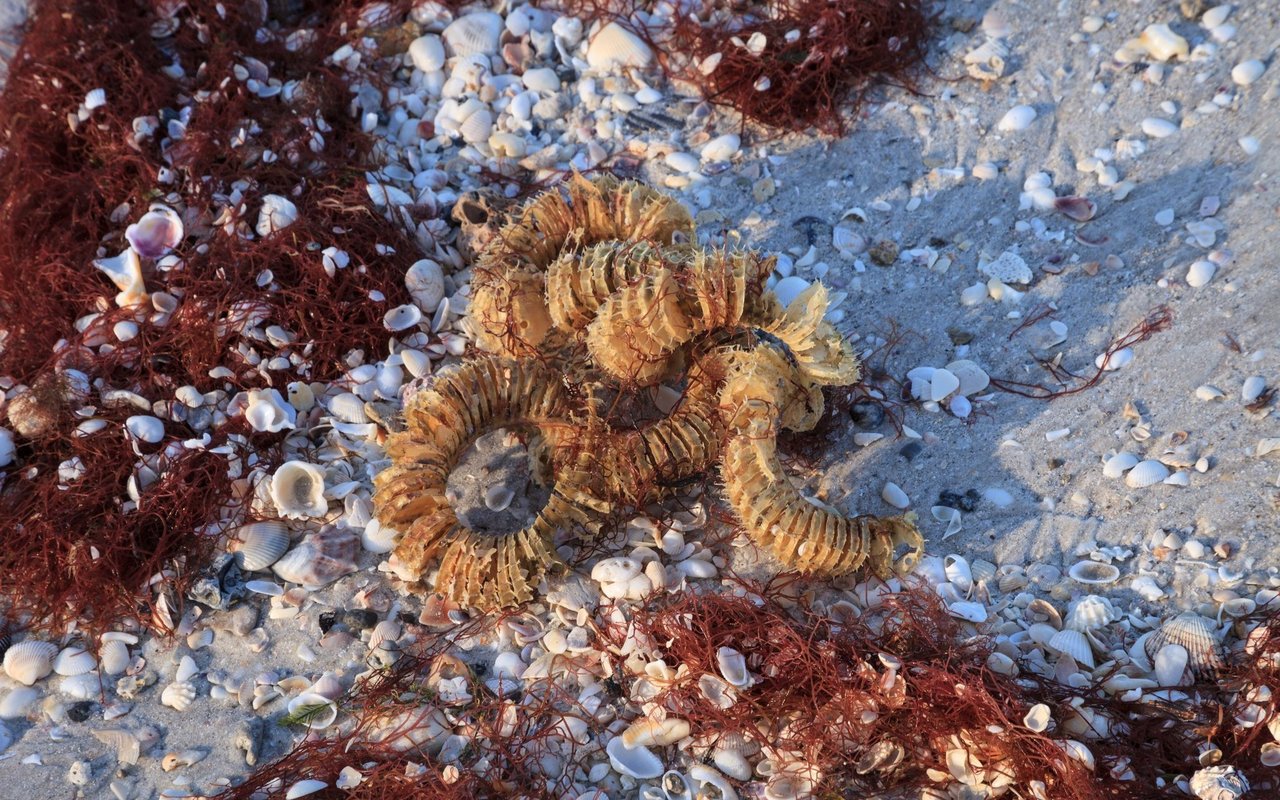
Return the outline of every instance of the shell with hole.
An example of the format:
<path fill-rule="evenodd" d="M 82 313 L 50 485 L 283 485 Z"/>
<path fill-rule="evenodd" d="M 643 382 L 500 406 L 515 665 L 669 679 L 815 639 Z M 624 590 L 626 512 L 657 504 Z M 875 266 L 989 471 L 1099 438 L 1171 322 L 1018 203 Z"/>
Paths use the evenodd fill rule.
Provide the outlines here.
<path fill-rule="evenodd" d="M 1074 564 L 1068 571 L 1069 576 L 1077 582 L 1088 585 L 1106 585 L 1114 582 L 1120 577 L 1120 570 L 1115 565 L 1088 560 Z"/>
<path fill-rule="evenodd" d="M 1187 656 L 1186 666 L 1196 678 L 1212 677 L 1224 664 L 1220 651 L 1218 633 L 1212 621 L 1192 612 L 1186 612 L 1165 622 L 1145 640 L 1144 651 L 1151 660 L 1167 645 L 1178 645 L 1186 649 Z"/>

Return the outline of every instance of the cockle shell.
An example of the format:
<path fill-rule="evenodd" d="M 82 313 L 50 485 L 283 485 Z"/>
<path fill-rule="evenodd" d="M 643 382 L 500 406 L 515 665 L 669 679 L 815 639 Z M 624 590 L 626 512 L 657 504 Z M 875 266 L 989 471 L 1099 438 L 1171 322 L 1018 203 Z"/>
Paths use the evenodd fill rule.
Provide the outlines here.
<path fill-rule="evenodd" d="M 355 394 L 350 392 L 344 392 L 329 399 L 328 406 L 331 415 L 343 422 L 355 424 L 364 424 L 370 421 L 365 405 L 365 401 Z"/>
<path fill-rule="evenodd" d="M 192 684 L 185 682 L 175 682 L 167 685 L 162 692 L 160 699 L 162 704 L 181 712 L 190 707 L 196 696 L 196 689 Z"/>
<path fill-rule="evenodd" d="M 718 668 L 722 677 L 731 685 L 740 688 L 748 687 L 752 683 L 752 678 L 747 668 L 745 656 L 741 652 L 729 647 L 719 647 L 716 655 Z"/>
<path fill-rule="evenodd" d="M 294 519 L 323 516 L 328 511 L 328 502 L 324 496 L 325 484 L 325 475 L 323 469 L 316 465 L 295 460 L 286 462 L 277 469 L 272 478 L 270 493 L 277 510 L 283 517 Z"/>
<path fill-rule="evenodd" d="M 481 11 L 458 18 L 448 25 L 440 35 L 448 53 L 453 56 L 464 57 L 472 55 L 492 55 L 498 52 L 499 43 L 504 26 L 503 18 L 494 12 Z"/>
<path fill-rule="evenodd" d="M 1162 648 L 1170 644 L 1182 646 L 1187 652 L 1187 666 L 1197 678 L 1209 677 L 1224 665 L 1219 649 L 1217 632 L 1211 620 L 1191 612 L 1187 612 L 1167 621 L 1147 638 L 1143 649 L 1152 660 Z"/>
<path fill-rule="evenodd" d="M 264 520 L 244 525 L 237 529 L 233 542 L 233 550 L 236 563 L 242 570 L 251 572 L 265 570 L 277 561 L 288 549 L 290 542 L 289 530 L 283 522 L 276 520 Z"/>
<path fill-rule="evenodd" d="M 1140 462 L 1127 472 L 1125 479 L 1126 485 L 1132 488 L 1143 488 L 1151 486 L 1170 476 L 1170 469 L 1158 460 L 1149 459 Z"/>
<path fill-rule="evenodd" d="M 268 194 L 262 197 L 262 205 L 255 228 L 258 235 L 264 237 L 281 230 L 291 225 L 297 220 L 299 213 L 295 204 L 287 198 L 277 194 Z"/>
<path fill-rule="evenodd" d="M 53 666 L 54 671 L 59 675 L 68 676 L 73 676 L 86 673 L 94 669 L 96 665 L 96 660 L 92 654 L 83 647 L 74 645 L 63 649 L 56 657 Z"/>
<path fill-rule="evenodd" d="M 611 765 L 616 772 L 639 779 L 655 778 L 663 774 L 663 762 L 645 746 L 627 747 L 621 735 L 610 740 L 605 749 Z"/>
<path fill-rule="evenodd" d="M 742 781 L 749 780 L 753 774 L 753 768 L 745 755 L 739 750 L 717 746 L 712 752 L 712 761 L 716 767 L 730 777 Z"/>
<path fill-rule="evenodd" d="M 330 527 L 307 535 L 293 548 L 272 565 L 272 570 L 284 580 L 310 588 L 324 586 L 339 578 L 356 570 L 355 558 L 359 547 L 359 540 L 352 531 Z"/>
<path fill-rule="evenodd" d="M 127 642 L 117 639 L 108 639 L 104 637 L 99 649 L 99 657 L 100 667 L 103 674 L 113 676 L 122 674 L 128 667 L 130 662 L 130 656 Z"/>
<path fill-rule="evenodd" d="M 1048 641 L 1048 646 L 1061 654 L 1070 656 L 1078 663 L 1090 669 L 1094 668 L 1095 664 L 1091 646 L 1087 638 L 1078 630 L 1067 629 L 1058 632 Z"/>
<path fill-rule="evenodd" d="M 616 22 L 610 22 L 601 28 L 592 38 L 588 46 L 586 57 L 589 66 L 594 70 L 605 71 L 622 67 L 631 67 L 642 68 L 648 65 L 652 59 L 652 50 L 640 37 Z"/>
<path fill-rule="evenodd" d="M 1086 595 L 1071 603 L 1065 621 L 1066 628 L 1083 632 L 1105 626 L 1119 619 L 1121 615 L 1107 598 L 1094 595 Z"/>
<path fill-rule="evenodd" d="M 1103 585 L 1112 583 L 1120 577 L 1120 570 L 1113 565 L 1095 561 L 1087 560 L 1074 564 L 1068 571 L 1069 576 L 1079 583 L 1091 585 Z"/>
<path fill-rule="evenodd" d="M 1194 773 L 1190 780 L 1189 787 L 1198 800 L 1237 800 L 1250 791 L 1250 785 L 1244 774 L 1237 771 L 1234 766 L 1223 765 L 1206 767 Z"/>
<path fill-rule="evenodd" d="M 173 209 L 161 204 L 156 204 L 136 222 L 126 228 L 125 237 L 131 247 L 142 257 L 155 259 L 164 256 L 179 244 L 184 236 L 184 227 L 180 216 Z"/>
<path fill-rule="evenodd" d="M 52 643 L 34 640 L 26 640 L 10 647 L 4 654 L 3 667 L 8 676 L 29 687 L 52 672 L 55 657 L 58 652 L 57 646 Z"/>

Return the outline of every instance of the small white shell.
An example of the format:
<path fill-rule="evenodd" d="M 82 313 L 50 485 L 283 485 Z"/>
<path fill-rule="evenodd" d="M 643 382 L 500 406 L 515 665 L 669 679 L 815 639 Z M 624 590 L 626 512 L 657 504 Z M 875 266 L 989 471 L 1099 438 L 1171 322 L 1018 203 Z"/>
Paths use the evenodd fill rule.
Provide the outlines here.
<path fill-rule="evenodd" d="M 1161 23 L 1147 26 L 1138 38 L 1138 44 L 1151 56 L 1158 61 L 1167 61 L 1174 58 L 1186 58 L 1189 53 L 1189 45 L 1187 40 L 1171 30 L 1167 24 Z"/>
<path fill-rule="evenodd" d="M 729 133 L 712 139 L 704 144 L 700 152 L 700 156 L 704 162 L 728 161 L 739 152 L 741 145 L 740 135 Z"/>
<path fill-rule="evenodd" d="M 323 781 L 314 779 L 304 779 L 291 785 L 286 794 L 286 800 L 295 800 L 318 792 L 328 787 L 327 783 Z"/>
<path fill-rule="evenodd" d="M 160 699 L 162 704 L 181 712 L 187 710 L 192 704 L 196 696 L 196 689 L 192 684 L 183 682 L 175 682 L 167 685 L 162 692 Z"/>
<path fill-rule="evenodd" d="M 328 727 L 336 720 L 338 712 L 336 705 L 331 699 L 321 694 L 313 692 L 304 692 L 291 699 L 287 705 L 287 709 L 290 714 L 295 714 L 305 709 L 309 711 L 312 707 L 316 709 L 315 713 L 307 713 L 306 727 L 311 730 L 322 730 Z"/>
<path fill-rule="evenodd" d="M 1048 705 L 1041 703 L 1037 703 L 1030 708 L 1023 719 L 1023 725 L 1030 730 L 1037 733 L 1042 733 L 1047 730 L 1052 720 L 1051 714 L 1051 710 Z"/>
<path fill-rule="evenodd" d="M 52 672 L 54 660 L 58 652 L 57 646 L 51 643 L 35 640 L 26 640 L 8 648 L 4 655 L 3 665 L 5 673 L 11 678 L 29 687 Z"/>
<path fill-rule="evenodd" d="M 741 688 L 751 685 L 752 679 L 747 667 L 745 657 L 741 652 L 729 647 L 720 647 L 717 651 L 717 664 L 721 675 L 730 685 Z"/>
<path fill-rule="evenodd" d="M 186 683 L 199 674 L 199 669 L 192 656 L 183 656 L 180 661 L 175 674 L 175 681 L 181 683 Z"/>
<path fill-rule="evenodd" d="M 1083 632 L 1103 627 L 1119 619 L 1120 615 L 1111 602 L 1107 598 L 1096 595 L 1085 595 L 1072 603 L 1069 608 L 1065 620 L 1066 628 Z"/>
<path fill-rule="evenodd" d="M 16 719 L 25 716 L 30 709 L 40 697 L 42 692 L 38 689 L 24 686 L 20 686 L 9 690 L 0 697 L 0 719 Z"/>
<path fill-rule="evenodd" d="M 498 52 L 499 44 L 505 21 L 498 14 L 486 11 L 481 11 L 458 18 L 448 25 L 440 36 L 450 55 L 462 57 L 478 54 L 483 55 L 492 55 Z"/>
<path fill-rule="evenodd" d="M 705 699 L 717 708 L 724 709 L 732 707 L 736 703 L 737 698 L 733 688 L 724 680 L 718 676 L 704 673 L 698 680 L 699 691 Z"/>
<path fill-rule="evenodd" d="M 435 72 L 443 69 L 446 59 L 444 47 L 440 37 L 434 34 L 427 34 L 416 39 L 409 45 L 408 52 L 416 68 L 423 72 Z"/>
<path fill-rule="evenodd" d="M 1157 460 L 1149 459 L 1140 462 L 1127 472 L 1125 479 L 1126 485 L 1132 488 L 1143 488 L 1151 486 L 1164 480 L 1169 477 L 1170 471 L 1164 464 Z"/>
<path fill-rule="evenodd" d="M 96 700 L 103 694 L 104 682 L 99 674 L 95 672 L 86 672 L 80 674 L 67 677 L 62 680 L 59 685 L 59 691 L 67 695 L 80 700 Z"/>
<path fill-rule="evenodd" d="M 1266 380 L 1261 376 L 1254 375 L 1248 378 L 1243 382 L 1241 390 L 1241 399 L 1244 404 L 1248 405 L 1252 404 L 1260 398 L 1266 389 Z"/>
<path fill-rule="evenodd" d="M 509 507 L 516 494 L 509 488 L 501 484 L 497 484 L 489 487 L 485 492 L 484 497 L 484 501 L 487 508 L 492 511 L 499 512 L 504 510 Z"/>
<path fill-rule="evenodd" d="M 1103 472 L 1106 477 L 1111 478 L 1119 478 L 1139 463 L 1138 457 L 1132 453 L 1122 452 L 1111 457 L 1106 460 L 1103 467 Z"/>
<path fill-rule="evenodd" d="M 948 604 L 948 610 L 951 615 L 969 622 L 976 623 L 984 623 L 988 618 L 988 613 L 986 607 L 982 603 L 973 601 L 959 601 Z"/>
<path fill-rule="evenodd" d="M 406 272 L 404 282 L 415 304 L 425 313 L 433 313 L 444 297 L 445 287 L 443 270 L 440 264 L 430 259 L 422 259 L 412 264 Z"/>
<path fill-rule="evenodd" d="M 1250 85 L 1258 80 L 1266 70 L 1265 64 L 1261 61 L 1257 59 L 1252 59 L 1237 64 L 1231 71 L 1232 80 L 1238 85 L 1242 86 L 1246 86 Z"/>
<path fill-rule="evenodd" d="M 1095 561 L 1087 560 L 1075 564 L 1067 571 L 1070 577 L 1080 583 L 1090 585 L 1103 585 L 1112 583 L 1120 577 L 1120 570 L 1113 565 Z"/>
<path fill-rule="evenodd" d="M 96 660 L 92 653 L 80 646 L 70 646 L 59 652 L 55 659 L 53 666 L 55 672 L 60 675 L 69 676 L 84 674 L 94 669 L 96 665 Z"/>
<path fill-rule="evenodd" d="M 181 218 L 177 212 L 167 206 L 156 204 L 135 223 L 126 228 L 125 236 L 134 250 L 143 257 L 155 259 L 164 256 L 180 243 L 184 235 L 184 228 Z"/>
<path fill-rule="evenodd" d="M 1028 105 L 1017 105 L 1010 109 L 1000 120 L 997 124 L 997 130 L 1008 132 L 1024 130 L 1035 120 L 1037 113 L 1034 108 Z"/>
<path fill-rule="evenodd" d="M 945 369 L 956 376 L 959 381 L 958 391 L 961 395 L 970 396 L 984 391 L 990 385 L 990 376 L 976 362 L 966 359 L 960 359 L 947 364 Z"/>
<path fill-rule="evenodd" d="M 591 40 L 587 48 L 586 59 L 591 68 L 598 71 L 606 71 L 621 67 L 645 68 L 652 59 L 652 50 L 642 39 L 616 22 L 610 22 L 600 29 Z"/>
<path fill-rule="evenodd" d="M 417 305 L 411 304 L 404 304 L 391 309 L 384 314 L 383 324 L 386 329 L 393 332 L 398 332 L 414 328 L 422 321 L 423 313 Z"/>
<path fill-rule="evenodd" d="M 165 434 L 163 421 L 155 417 L 147 415 L 137 415 L 128 417 L 125 423 L 126 430 L 133 439 L 148 443 L 158 443 L 163 440 Z"/>
<path fill-rule="evenodd" d="M 910 504 L 910 500 L 906 493 L 896 483 L 888 482 L 883 488 L 881 494 L 883 500 L 888 504 L 899 509 L 904 509 L 908 508 Z"/>
<path fill-rule="evenodd" d="M 328 511 L 328 502 L 324 496 L 325 482 L 324 471 L 319 466 L 295 460 L 286 462 L 277 469 L 272 478 L 270 494 L 281 516 L 294 519 L 323 516 Z"/>
<path fill-rule="evenodd" d="M 643 746 L 627 747 L 621 736 L 616 736 L 610 740 L 605 749 L 611 765 L 616 772 L 639 779 L 655 778 L 663 774 L 663 763 L 655 754 Z"/>
<path fill-rule="evenodd" d="M 289 530 L 284 523 L 277 520 L 264 520 L 243 525 L 237 531 L 233 540 L 235 562 L 242 570 L 251 572 L 265 570 L 277 561 L 288 549 L 290 542 Z"/>
<path fill-rule="evenodd" d="M 131 660 L 127 643 L 118 639 L 108 639 L 104 637 L 99 650 L 99 659 L 101 672 L 106 675 L 113 676 L 122 674 L 128 667 Z"/>
<path fill-rule="evenodd" d="M 592 568 L 591 579 L 603 583 L 615 583 L 629 580 L 640 574 L 642 570 L 642 564 L 636 559 L 624 557 L 615 557 L 601 560 Z"/>
<path fill-rule="evenodd" d="M 736 749 L 717 747 L 712 754 L 712 761 L 718 769 L 730 777 L 740 781 L 749 780 L 753 774 L 752 765 L 741 751 Z"/>
<path fill-rule="evenodd" d="M 93 736 L 101 742 L 115 748 L 118 762 L 123 765 L 135 765 L 143 753 L 159 740 L 161 734 L 155 727 L 148 725 L 133 731 L 118 729 L 102 729 L 92 731 Z"/>
<path fill-rule="evenodd" d="M 247 394 L 247 405 L 244 412 L 245 418 L 254 430 L 262 432 L 278 432 L 295 427 L 297 411 L 276 389 L 251 390 Z"/>
<path fill-rule="evenodd" d="M 1170 644 L 1182 646 L 1187 652 L 1186 666 L 1198 677 L 1208 676 L 1223 666 L 1218 644 L 1218 636 L 1212 621 L 1192 612 L 1186 612 L 1167 621 L 1147 638 L 1144 649 L 1148 657 L 1153 659 L 1160 650 Z"/>
<path fill-rule="evenodd" d="M 262 197 L 263 204 L 255 228 L 258 235 L 264 237 L 281 230 L 293 224 L 298 219 L 298 210 L 295 204 L 287 198 L 277 194 L 269 194 Z"/>
<path fill-rule="evenodd" d="M 1194 288 L 1200 288 L 1206 285 L 1211 281 L 1215 274 L 1218 266 L 1213 262 L 1205 259 L 1201 259 L 1192 263 L 1188 269 L 1186 277 L 1186 281 L 1188 285 Z"/>
<path fill-rule="evenodd" d="M 678 771 L 672 770 L 665 773 L 661 779 L 661 790 L 666 800 L 692 800 L 692 793 L 688 780 Z"/>
<path fill-rule="evenodd" d="M 944 572 L 948 581 L 954 585 L 959 592 L 966 594 L 973 588 L 973 577 L 969 563 L 964 557 L 950 553 L 944 559 Z"/>
<path fill-rule="evenodd" d="M 488 141 L 492 133 L 494 120 L 492 112 L 487 108 L 479 108 L 472 112 L 458 124 L 457 129 L 460 136 L 468 143 L 475 144 Z"/>
<path fill-rule="evenodd" d="M 1095 664 L 1092 649 L 1087 638 L 1078 630 L 1067 629 L 1058 632 L 1048 641 L 1048 646 L 1061 654 L 1071 656 L 1077 663 L 1090 669 L 1094 668 Z"/>

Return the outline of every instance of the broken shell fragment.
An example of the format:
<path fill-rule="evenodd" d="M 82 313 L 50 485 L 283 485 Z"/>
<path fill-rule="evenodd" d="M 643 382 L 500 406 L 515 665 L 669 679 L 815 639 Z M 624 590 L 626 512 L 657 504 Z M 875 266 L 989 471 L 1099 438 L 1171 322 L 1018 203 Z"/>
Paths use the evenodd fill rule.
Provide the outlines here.
<path fill-rule="evenodd" d="M 298 210 L 296 205 L 289 199 L 280 195 L 268 194 L 261 198 L 263 202 L 255 228 L 258 235 L 264 237 L 281 230 L 293 224 L 298 218 Z"/>
<path fill-rule="evenodd" d="M 622 736 L 616 736 L 610 740 L 606 747 L 606 751 L 613 769 L 621 774 L 640 779 L 656 778 L 664 773 L 663 762 L 645 746 L 627 747 Z"/>
<path fill-rule="evenodd" d="M 166 255 L 180 243 L 184 236 L 184 227 L 180 216 L 173 209 L 157 203 L 135 223 L 126 228 L 125 237 L 131 247 L 142 257 L 156 259 Z"/>

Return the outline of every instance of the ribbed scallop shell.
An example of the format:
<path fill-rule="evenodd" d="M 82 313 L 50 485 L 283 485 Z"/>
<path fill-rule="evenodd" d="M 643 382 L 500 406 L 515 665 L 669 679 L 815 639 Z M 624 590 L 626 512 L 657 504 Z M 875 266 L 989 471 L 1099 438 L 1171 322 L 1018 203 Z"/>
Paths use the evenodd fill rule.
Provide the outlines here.
<path fill-rule="evenodd" d="M 1184 647 L 1188 654 L 1187 666 L 1197 678 L 1210 677 L 1224 665 L 1219 648 L 1217 631 L 1212 621 L 1195 613 L 1187 612 L 1167 621 L 1146 639 L 1144 650 L 1151 660 L 1165 645 L 1174 644 Z"/>
<path fill-rule="evenodd" d="M 335 396 L 329 400 L 328 407 L 331 414 L 338 419 L 344 422 L 356 424 L 364 424 L 370 421 L 367 414 L 364 401 L 358 396 L 353 393 L 347 392 Z"/>
<path fill-rule="evenodd" d="M 237 565 L 243 570 L 251 572 L 265 570 L 273 564 L 288 550 L 290 542 L 289 530 L 284 523 L 276 520 L 265 520 L 241 526 L 235 534 L 234 553 Z"/>
<path fill-rule="evenodd" d="M 1105 626 L 1119 619 L 1119 613 L 1108 599 L 1095 595 L 1085 595 L 1072 603 L 1065 620 L 1065 627 L 1082 632 Z"/>
<path fill-rule="evenodd" d="M 187 710 L 195 700 L 196 690 L 192 684 L 184 682 L 174 682 L 166 686 L 161 694 L 161 703 L 180 712 Z"/>
<path fill-rule="evenodd" d="M 446 27 L 441 36 L 451 55 L 463 57 L 475 54 L 491 55 L 496 53 L 504 26 L 503 18 L 495 13 L 484 11 L 460 17 Z"/>
<path fill-rule="evenodd" d="M 96 660 L 93 655 L 83 647 L 76 645 L 72 645 L 59 652 L 54 661 L 53 668 L 57 674 L 65 676 L 72 676 L 84 674 L 94 669 L 96 665 Z"/>
<path fill-rule="evenodd" d="M 27 640 L 12 646 L 6 651 L 3 662 L 4 671 L 12 678 L 28 686 L 52 673 L 54 660 L 58 652 L 57 646 L 52 643 L 34 640 Z"/>
<path fill-rule="evenodd" d="M 1048 646 L 1058 652 L 1072 657 L 1079 665 L 1092 669 L 1095 665 L 1091 644 L 1081 631 L 1068 629 L 1057 632 L 1048 642 Z"/>
<path fill-rule="evenodd" d="M 103 674 L 112 676 L 121 675 L 128 667 L 131 660 L 127 643 L 117 639 L 104 639 L 99 649 L 99 655 L 100 667 Z"/>

